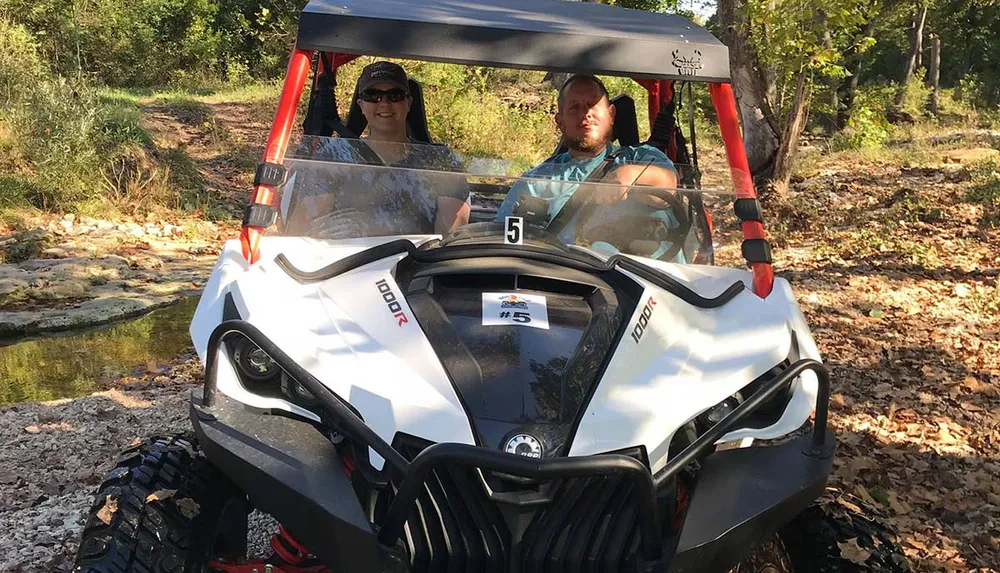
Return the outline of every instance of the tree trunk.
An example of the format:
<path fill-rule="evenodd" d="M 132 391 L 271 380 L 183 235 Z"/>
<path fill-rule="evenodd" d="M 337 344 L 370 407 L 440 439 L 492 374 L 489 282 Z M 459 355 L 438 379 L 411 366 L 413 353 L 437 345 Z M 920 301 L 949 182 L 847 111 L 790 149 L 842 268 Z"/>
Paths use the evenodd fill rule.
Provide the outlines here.
<path fill-rule="evenodd" d="M 825 80 L 825 84 L 828 90 L 825 97 L 830 110 L 822 115 L 820 119 L 820 123 L 828 136 L 832 136 L 837 130 L 838 126 L 838 115 L 840 104 L 840 100 L 838 92 L 841 81 L 840 79 L 829 75 Z M 832 36 L 828 28 L 824 24 L 824 30 L 822 36 L 822 41 L 825 48 L 829 50 L 833 50 L 833 43 Z"/>
<path fill-rule="evenodd" d="M 805 125 L 805 113 L 810 95 L 808 86 L 806 81 L 808 72 L 804 69 L 798 74 L 795 93 L 788 119 L 782 134 L 779 148 L 776 155 L 774 173 L 769 190 L 772 197 L 779 200 L 787 198 L 789 185 L 798 148 L 798 141 Z"/>
<path fill-rule="evenodd" d="M 938 113 L 938 93 L 940 65 L 940 37 L 935 34 L 931 34 L 929 38 L 931 42 L 931 52 L 929 66 L 928 80 L 932 89 L 930 97 L 929 106 L 930 112 L 936 116 Z"/>
<path fill-rule="evenodd" d="M 779 146 L 778 124 L 766 95 L 768 88 L 756 54 L 749 42 L 749 25 L 743 8 L 745 4 L 744 0 L 718 0 L 717 9 L 722 41 L 729 47 L 732 83 L 740 114 L 745 148 L 750 169 L 758 189 L 763 189 L 773 174 L 775 158 Z"/>
<path fill-rule="evenodd" d="M 922 2 L 916 10 L 911 21 L 911 25 L 909 30 L 910 44 L 910 50 L 906 61 L 900 94 L 896 104 L 901 106 L 907 91 L 907 87 L 917 67 L 917 62 L 922 46 L 923 29 L 928 8 L 926 2 Z"/>

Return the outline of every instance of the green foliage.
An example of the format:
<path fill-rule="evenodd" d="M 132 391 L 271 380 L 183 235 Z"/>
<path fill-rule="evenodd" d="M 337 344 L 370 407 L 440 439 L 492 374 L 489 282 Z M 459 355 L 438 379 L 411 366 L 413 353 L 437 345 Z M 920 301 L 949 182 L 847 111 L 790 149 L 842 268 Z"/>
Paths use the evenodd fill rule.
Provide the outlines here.
<path fill-rule="evenodd" d="M 218 3 L 211 0 L 102 0 L 98 2 L 83 2 L 79 0 L 0 0 L 0 12 L 14 16 L 38 37 L 43 58 L 50 63 L 56 73 L 71 77 L 95 77 L 102 83 L 118 86 L 193 85 L 217 75 L 217 55 L 220 44 L 220 33 L 214 29 Z"/>
<path fill-rule="evenodd" d="M 959 90 L 963 101 L 967 101 L 972 108 L 997 108 L 1000 103 L 1000 52 L 996 49 L 1000 44 L 1000 3 L 993 0 L 935 0 L 930 3 L 925 25 L 923 65 L 929 65 L 929 34 L 936 34 L 941 40 L 940 86 L 949 88 L 963 86 Z M 910 41 L 907 33 L 917 2 L 887 2 L 888 6 L 876 16 L 876 25 L 878 42 L 863 65 L 862 82 L 900 80 L 902 76 Z"/>
<path fill-rule="evenodd" d="M 0 77 L 6 90 L 6 103 L 0 110 L 0 166 L 5 174 L 0 180 L 0 206 L 31 206 L 47 209 L 60 209 L 77 202 L 104 196 L 135 199 L 129 187 L 142 180 L 144 149 L 150 138 L 140 125 L 138 106 L 124 101 L 104 98 L 96 92 L 63 79 L 48 77 L 41 67 L 37 47 L 26 34 L 23 27 L 10 25 L 9 21 L 0 20 L 0 42 L 7 48 L 0 59 Z"/>
<path fill-rule="evenodd" d="M 890 107 L 893 100 L 895 91 L 892 87 L 874 86 L 869 88 L 862 89 L 856 94 L 852 112 L 845 128 L 836 134 L 831 141 L 831 149 L 835 151 L 850 149 L 881 148 L 886 142 L 892 133 L 893 128 L 886 118 L 886 110 Z"/>
<path fill-rule="evenodd" d="M 983 205 L 984 211 L 982 218 L 982 223 L 987 226 L 1000 227 L 1000 165 L 994 160 L 984 160 L 976 165 L 972 172 L 971 184 L 965 200 Z"/>
<path fill-rule="evenodd" d="M 244 83 L 251 79 L 277 78 L 283 75 L 289 54 L 294 44 L 294 35 L 297 28 L 299 14 L 307 0 L 218 0 L 219 9 L 214 28 L 220 33 L 219 62 L 224 79 L 231 82 Z"/>
<path fill-rule="evenodd" d="M 665 12 L 677 6 L 679 0 L 612 0 L 610 4 L 626 8 L 654 12 Z"/>
<path fill-rule="evenodd" d="M 843 52 L 849 48 L 864 50 L 875 41 L 870 38 L 858 38 L 856 32 L 865 21 L 867 9 L 866 0 L 750 0 L 747 4 L 748 15 L 752 24 L 751 39 L 763 63 L 773 67 L 778 73 L 779 82 L 792 80 L 801 70 L 808 70 L 820 76 L 833 77 L 845 77 L 848 73 L 842 64 Z M 831 34 L 832 47 L 825 45 L 823 38 L 824 31 Z"/>
<path fill-rule="evenodd" d="M 25 27 L 15 24 L 0 14 L 0 109 L 9 107 L 18 95 L 33 85 L 45 75 L 46 67 L 39 56 L 37 43 L 32 35 Z"/>
<path fill-rule="evenodd" d="M 914 73 L 906 87 L 901 105 L 899 107 L 900 111 L 904 112 L 915 118 L 920 118 L 928 114 L 928 104 L 932 91 L 930 87 L 926 86 L 925 79 L 926 73 L 926 69 L 919 69 Z M 901 85 L 898 89 L 902 89 Z"/>
<path fill-rule="evenodd" d="M 768 82 L 773 78 L 773 92 L 766 95 L 780 139 L 788 139 L 786 124 L 797 116 L 793 111 L 811 105 L 814 87 L 849 75 L 843 56 L 848 52 L 863 52 L 871 46 L 874 40 L 861 34 L 860 30 L 869 12 L 868 0 L 747 0 L 744 7 L 750 24 L 749 39 Z M 834 113 L 832 109 L 821 108 L 817 112 Z M 790 137 L 799 137 L 797 132 Z"/>

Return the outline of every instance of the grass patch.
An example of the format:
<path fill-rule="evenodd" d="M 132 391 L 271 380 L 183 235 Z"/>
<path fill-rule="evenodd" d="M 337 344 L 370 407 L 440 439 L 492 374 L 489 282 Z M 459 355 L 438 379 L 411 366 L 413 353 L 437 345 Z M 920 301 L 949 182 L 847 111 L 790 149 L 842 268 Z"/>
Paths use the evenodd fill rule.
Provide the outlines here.
<path fill-rule="evenodd" d="M 214 110 L 209 105 L 187 93 L 181 92 L 168 92 L 155 96 L 152 100 L 153 105 L 162 106 L 181 121 L 189 125 L 198 126 L 204 124 L 214 116 Z"/>
<path fill-rule="evenodd" d="M 966 200 L 983 206 L 982 225 L 992 227 L 1000 227 L 1000 167 L 995 160 L 986 160 L 977 164 L 972 171 L 970 187 L 966 195 Z"/>
<path fill-rule="evenodd" d="M 260 150 L 253 146 L 237 144 L 221 155 L 219 159 L 237 169 L 244 170 L 254 170 L 257 166 L 261 159 L 261 155 Z M 248 176 L 253 174 L 248 172 Z"/>

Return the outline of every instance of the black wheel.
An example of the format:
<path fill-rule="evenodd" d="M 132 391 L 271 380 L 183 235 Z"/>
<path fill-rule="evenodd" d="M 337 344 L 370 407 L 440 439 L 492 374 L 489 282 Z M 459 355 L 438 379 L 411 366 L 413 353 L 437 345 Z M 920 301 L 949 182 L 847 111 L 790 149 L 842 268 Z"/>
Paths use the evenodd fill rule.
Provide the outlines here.
<path fill-rule="evenodd" d="M 191 436 L 184 435 L 151 439 L 125 451 L 116 467 L 99 489 L 89 515 L 75 563 L 75 573 L 201 573 L 209 571 L 206 564 L 207 560 L 240 558 L 246 556 L 248 503 L 244 495 L 206 460 Z"/>
<path fill-rule="evenodd" d="M 856 498 L 837 492 L 832 497 L 810 507 L 791 521 L 776 534 L 762 543 L 730 573 L 909 573 L 911 569 L 890 528 L 880 522 L 875 511 Z M 847 547 L 857 547 L 852 555 L 842 551 L 840 543 Z"/>

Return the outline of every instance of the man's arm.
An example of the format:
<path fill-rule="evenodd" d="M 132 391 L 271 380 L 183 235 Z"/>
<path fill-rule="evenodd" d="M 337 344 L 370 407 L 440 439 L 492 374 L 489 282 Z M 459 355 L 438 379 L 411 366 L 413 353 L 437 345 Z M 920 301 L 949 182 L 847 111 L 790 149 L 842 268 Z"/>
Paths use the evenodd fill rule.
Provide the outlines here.
<path fill-rule="evenodd" d="M 623 185 L 641 185 L 665 189 L 675 189 L 677 184 L 677 177 L 674 171 L 663 166 L 651 164 L 647 165 L 640 165 L 632 164 L 618 167 L 609 174 L 614 180 Z"/>
<path fill-rule="evenodd" d="M 676 190 L 678 181 L 677 174 L 672 162 L 663 152 L 649 145 L 642 145 L 626 149 L 617 162 L 626 162 L 618 165 L 604 178 L 603 182 L 617 185 L 602 189 L 595 199 L 599 204 L 612 204 L 627 198 L 632 186 L 648 186 L 660 189 Z M 637 200 L 660 209 L 669 206 L 664 200 L 647 193 L 640 193 Z"/>

